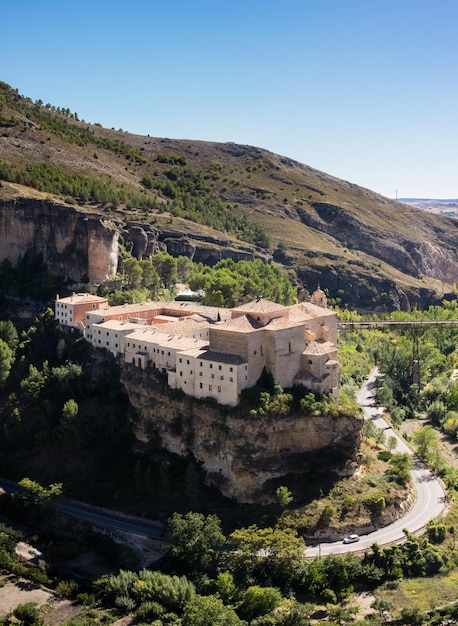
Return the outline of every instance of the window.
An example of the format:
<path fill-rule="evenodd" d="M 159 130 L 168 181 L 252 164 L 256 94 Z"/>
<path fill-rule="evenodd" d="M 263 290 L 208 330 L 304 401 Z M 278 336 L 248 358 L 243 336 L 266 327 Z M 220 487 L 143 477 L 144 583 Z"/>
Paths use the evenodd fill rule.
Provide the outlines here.
<path fill-rule="evenodd" d="M 221 386 L 218 386 L 218 392 L 221 392 Z"/>
<path fill-rule="evenodd" d="M 224 380 L 224 376 L 220 376 L 220 380 L 223 381 Z"/>
<path fill-rule="evenodd" d="M 211 374 L 211 378 L 214 379 L 215 377 L 215 375 L 213 374 Z"/>
<path fill-rule="evenodd" d="M 181 370 L 179 373 L 180 377 L 184 376 L 183 375 L 183 373 Z"/>
<path fill-rule="evenodd" d="M 233 382 L 233 377 L 230 377 L 229 380 L 231 382 Z"/>
<path fill-rule="evenodd" d="M 222 368 L 222 367 L 220 364 L 218 367 L 218 370 L 221 370 Z"/>
<path fill-rule="evenodd" d="M 203 387 L 203 385 L 202 381 L 199 385 L 200 389 L 204 388 Z"/>
<path fill-rule="evenodd" d="M 212 391 L 212 386 L 210 383 L 209 387 L 209 391 Z"/>
<path fill-rule="evenodd" d="M 212 369 L 213 368 L 213 364 L 211 363 L 210 362 L 209 368 Z"/>
<path fill-rule="evenodd" d="M 187 359 L 186 364 L 189 365 L 190 363 L 189 359 L 188 361 Z"/>
<path fill-rule="evenodd" d="M 182 358 L 179 358 L 179 363 L 182 363 Z"/>
<path fill-rule="evenodd" d="M 201 372 L 199 372 L 199 376 L 202 377 L 203 373 Z"/>
<path fill-rule="evenodd" d="M 199 364 L 200 364 L 200 367 L 204 366 L 203 365 L 203 363 L 201 360 Z"/>
<path fill-rule="evenodd" d="M 233 372 L 233 368 L 232 365 L 229 369 L 230 372 Z"/>

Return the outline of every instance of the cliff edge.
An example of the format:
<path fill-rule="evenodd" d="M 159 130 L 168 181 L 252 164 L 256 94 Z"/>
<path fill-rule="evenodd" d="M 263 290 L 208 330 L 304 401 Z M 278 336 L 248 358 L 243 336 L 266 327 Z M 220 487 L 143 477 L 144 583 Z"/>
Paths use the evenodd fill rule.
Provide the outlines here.
<path fill-rule="evenodd" d="M 169 390 L 165 381 L 151 371 L 124 364 L 122 368 L 121 382 L 141 419 L 137 427 L 137 438 L 145 441 L 154 436 L 158 445 L 180 456 L 191 455 L 201 463 L 206 476 L 206 484 L 218 487 L 222 494 L 240 502 L 269 501 L 282 478 L 292 474 L 301 474 L 311 468 L 318 456 L 329 459 L 329 470 L 350 474 L 356 470 L 361 438 L 362 418 L 357 415 L 337 417 L 300 414 L 253 416 L 240 407 L 230 409 L 205 401 L 198 401 Z"/>

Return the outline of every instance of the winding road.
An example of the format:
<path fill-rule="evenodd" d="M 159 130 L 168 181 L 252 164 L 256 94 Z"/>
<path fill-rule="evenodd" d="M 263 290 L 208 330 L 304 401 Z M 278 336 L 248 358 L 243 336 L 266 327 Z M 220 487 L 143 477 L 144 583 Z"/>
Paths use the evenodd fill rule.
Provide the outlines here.
<path fill-rule="evenodd" d="M 414 467 L 411 473 L 417 496 L 414 506 L 408 513 L 390 525 L 373 532 L 360 536 L 360 541 L 352 544 L 343 544 L 341 540 L 329 543 L 321 543 L 316 546 L 307 547 L 305 556 L 310 557 L 321 555 L 340 554 L 352 551 L 359 552 L 370 548 L 372 544 L 386 545 L 394 543 L 400 543 L 406 539 L 403 529 L 407 529 L 410 533 L 420 532 L 429 521 L 439 516 L 444 510 L 446 506 L 446 495 L 443 485 L 415 455 L 405 442 L 389 425 L 383 417 L 384 410 L 375 406 L 374 398 L 378 371 L 375 367 L 359 392 L 357 400 L 363 409 L 365 419 L 373 421 L 376 427 L 384 429 L 387 437 L 393 436 L 397 439 L 396 454 L 405 452 L 413 456 L 414 462 Z"/>
<path fill-rule="evenodd" d="M 415 486 L 417 495 L 415 503 L 411 510 L 392 524 L 373 532 L 360 536 L 360 541 L 352 544 L 343 544 L 341 539 L 336 542 L 324 543 L 306 548 L 306 558 L 312 558 L 319 555 L 340 554 L 352 551 L 360 552 L 370 548 L 372 544 L 386 545 L 394 543 L 400 543 L 405 539 L 404 528 L 413 533 L 420 532 L 429 521 L 439 516 L 446 508 L 446 494 L 441 482 L 434 477 L 430 471 L 414 454 L 402 438 L 397 435 L 383 418 L 383 409 L 376 407 L 374 401 L 376 378 L 379 372 L 375 368 L 359 392 L 357 400 L 364 410 L 364 419 L 372 420 L 377 428 L 384 428 L 387 437 L 394 436 L 397 440 L 396 452 L 406 452 L 414 457 L 414 468 L 412 472 L 412 479 Z M 163 526 L 158 522 L 133 517 L 68 499 L 62 498 L 55 503 L 59 513 L 72 516 L 84 520 L 97 528 L 114 535 L 123 533 L 163 540 Z M 4 479 L 0 479 L 0 487 L 9 492 L 18 491 L 18 484 Z"/>

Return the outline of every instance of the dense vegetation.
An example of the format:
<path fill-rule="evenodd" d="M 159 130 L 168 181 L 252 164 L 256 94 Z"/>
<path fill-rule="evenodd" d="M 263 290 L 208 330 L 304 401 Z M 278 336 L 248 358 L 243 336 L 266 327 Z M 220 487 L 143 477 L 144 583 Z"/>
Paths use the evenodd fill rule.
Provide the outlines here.
<path fill-rule="evenodd" d="M 410 479 L 406 455 L 397 455 L 383 435 L 365 426 L 367 459 L 372 454 L 360 492 L 340 481 L 319 479 L 320 494 L 304 503 L 305 485 L 279 488 L 277 504 L 239 512 L 204 487 L 197 465 L 188 459 L 180 462 L 151 445 L 142 451 L 136 449 L 133 431 L 136 417 L 118 385 L 117 365 L 109 360 L 95 361 L 86 343 L 76 335 L 60 333 L 50 310 L 43 310 L 30 325 L 0 321 L 0 473 L 18 479 L 28 475 L 34 479 L 23 481 L 26 492 L 3 501 L 3 513 L 23 522 L 32 523 L 44 553 L 51 556 L 60 545 L 53 535 L 63 522 L 49 514 L 49 502 L 63 489 L 65 494 L 151 516 L 163 515 L 170 544 L 161 561 L 143 570 L 115 558 L 110 562 L 113 572 L 83 584 L 65 580 L 44 563 L 26 568 L 14 557 L 15 534 L 8 529 L 0 529 L 0 556 L 3 568 L 57 588 L 58 594 L 76 598 L 92 608 L 80 624 L 97 624 L 115 615 L 134 614 L 140 624 L 194 626 L 234 625 L 265 626 L 305 626 L 321 607 L 329 623 L 356 623 L 352 594 L 360 588 L 375 593 L 374 607 L 378 613 L 395 610 L 386 595 L 411 579 L 441 576 L 445 582 L 457 569 L 454 518 L 430 525 L 424 538 L 407 535 L 404 545 L 383 548 L 376 545 L 363 557 L 351 555 L 303 561 L 304 533 L 338 523 L 343 517 L 362 514 L 380 515 L 390 500 L 390 489 L 401 488 Z M 456 470 L 443 462 L 435 428 L 456 439 L 457 382 L 450 379 L 458 361 L 454 328 L 422 330 L 419 347 L 421 386 L 411 385 L 412 336 L 387 330 L 341 331 L 339 339 L 343 394 L 351 407 L 356 391 L 376 361 L 384 375 L 377 395 L 399 427 L 420 416 L 426 420 L 412 440 L 420 455 L 433 465 L 448 484 L 452 500 L 458 483 Z M 223 285 L 249 279 L 259 291 L 272 286 L 278 294 L 292 295 L 287 279 L 270 265 L 224 262 L 210 270 L 162 253 L 146 263 L 125 258 L 125 281 L 129 291 L 111 294 L 113 298 L 130 297 L 137 290 L 167 290 L 179 276 L 197 288 L 212 278 L 210 293 L 231 294 Z M 343 410 L 327 399 L 276 388 L 264 379 L 249 399 L 257 416 L 269 411 L 279 415 L 297 407 L 311 413 Z M 14 268 L 3 263 L 4 307 L 26 299 L 35 280 L 34 266 L 46 282 L 42 267 L 24 259 Z M 408 319 L 456 319 L 456 302 L 443 302 L 443 306 L 403 316 Z M 396 612 L 401 623 L 421 623 L 425 616 L 407 604 Z M 13 615 L 24 623 L 39 623 L 40 613 L 34 606 L 24 606 Z M 427 620 L 439 624 L 443 615 L 439 611 Z M 358 623 L 382 623 L 383 618 L 376 616 Z M 383 470 L 376 476 L 373 469 L 377 457 Z M 341 311 L 341 320 L 359 316 Z M 236 297 L 251 298 L 244 287 Z"/>
<path fill-rule="evenodd" d="M 170 544 L 159 563 L 145 570 L 114 557 L 110 563 L 111 573 L 83 584 L 64 580 L 42 561 L 27 568 L 18 562 L 13 549 L 19 536 L 9 528 L 0 528 L 0 556 L 2 568 L 35 581 L 55 586 L 59 595 L 71 597 L 91 607 L 79 625 L 101 623 L 123 614 L 134 614 L 139 624 L 287 626 L 306 626 L 312 617 L 339 624 L 356 622 L 352 593 L 359 589 L 374 591 L 376 612 L 394 611 L 385 594 L 412 579 L 440 576 L 444 581 L 458 569 L 455 551 L 455 520 L 431 524 L 423 539 L 407 535 L 403 546 L 374 547 L 363 557 L 351 555 L 303 561 L 303 534 L 360 514 L 381 515 L 395 488 L 401 489 L 409 480 L 409 468 L 405 456 L 396 454 L 382 433 L 365 426 L 366 475 L 361 492 L 345 492 L 345 482 L 332 477 L 319 483 L 322 492 L 311 495 L 307 484 L 279 488 L 276 505 L 239 512 L 204 487 L 198 466 L 189 459 L 179 462 L 153 446 L 138 451 L 133 434 L 136 416 L 119 386 L 119 368 L 111 360 L 95 361 L 84 341 L 76 335 L 60 333 L 49 309 L 43 309 L 30 324 L 17 319 L 0 321 L 0 473 L 18 479 L 27 475 L 49 486 L 41 486 L 32 480 L 22 481 L 28 492 L 3 501 L 2 513 L 18 521 L 32 523 L 46 555 L 64 549 L 53 534 L 63 522 L 51 516 L 48 501 L 60 492 L 145 515 L 163 516 Z M 376 397 L 402 431 L 409 422 L 423 420 L 411 440 L 422 457 L 434 467 L 448 485 L 452 501 L 458 484 L 458 472 L 443 460 L 436 431 L 440 430 L 454 441 L 458 431 L 458 382 L 451 376 L 458 362 L 454 328 L 433 328 L 420 330 L 420 386 L 412 384 L 412 332 L 386 330 L 340 331 L 339 356 L 342 367 L 342 394 L 347 410 L 354 410 L 355 393 L 375 362 L 383 374 Z M 123 279 L 126 290 L 108 294 L 115 303 L 138 297 L 171 297 L 170 288 L 177 279 L 205 292 L 208 304 L 235 305 L 259 295 L 288 304 L 294 293 L 289 279 L 275 267 L 259 263 L 224 261 L 211 269 L 163 254 L 141 262 L 125 257 Z M 6 261 L 0 266 L 1 299 L 4 312 L 21 303 L 31 308 L 51 299 L 60 281 L 47 273 L 40 259 L 27 254 L 14 268 Z M 328 412 L 337 416 L 340 409 L 329 399 L 274 387 L 262 380 L 248 399 L 253 417 L 270 411 L 278 415 L 298 407 L 311 414 Z M 443 306 L 409 314 L 392 314 L 391 319 L 457 319 L 457 302 L 444 301 Z M 39 623 L 40 613 L 34 606 L 22 606 L 3 622 Z M 396 613 L 400 623 L 421 623 L 425 615 L 407 605 Z M 439 624 L 444 616 L 438 611 L 427 618 L 430 624 Z M 360 623 L 382 624 L 384 618 L 376 615 Z M 358 314 L 340 311 L 340 319 L 360 319 Z M 65 533 L 81 534 L 80 529 L 65 528 Z M 376 458 L 382 471 L 375 475 Z M 456 612 L 454 607 L 447 609 L 452 619 Z M 311 502 L 304 505 L 304 492 Z M 221 518 L 210 511 L 221 510 Z"/>

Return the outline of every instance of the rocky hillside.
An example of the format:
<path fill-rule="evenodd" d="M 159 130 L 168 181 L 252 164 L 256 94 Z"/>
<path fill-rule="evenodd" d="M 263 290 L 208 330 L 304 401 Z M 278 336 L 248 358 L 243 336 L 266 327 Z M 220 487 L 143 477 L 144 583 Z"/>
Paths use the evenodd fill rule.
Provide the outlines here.
<path fill-rule="evenodd" d="M 18 220 L 32 197 L 42 206 L 42 217 L 35 213 L 35 222 L 46 221 L 50 202 L 54 211 L 77 212 L 78 219 L 98 215 L 98 220 L 116 231 L 138 259 L 160 249 L 212 264 L 228 255 L 234 259 L 261 257 L 297 271 L 298 287 L 312 292 L 318 283 L 327 290 L 332 302 L 367 309 L 407 309 L 416 304 L 425 306 L 454 291 L 458 267 L 456 244 L 458 220 L 422 212 L 282 156 L 252 146 L 138 136 L 78 120 L 76 115 L 23 97 L 5 83 L 0 83 L 0 181 L 0 213 L 14 205 Z M 0 252 L 28 245 L 29 239 L 11 241 L 11 232 L 0 219 Z M 87 267 L 74 270 L 74 277 L 88 275 Z M 55 254 L 44 255 L 50 263 Z M 46 245 L 43 237 L 36 245 Z"/>
<path fill-rule="evenodd" d="M 351 475 L 359 468 L 362 417 L 356 414 L 340 415 L 338 419 L 334 416 L 322 414 L 313 416 L 303 412 L 278 415 L 250 416 L 243 405 L 233 409 L 223 408 L 206 401 L 199 402 L 183 394 L 171 393 L 164 381 L 152 374 L 125 363 L 122 369 L 121 382 L 140 417 L 137 433 L 139 439 L 149 441 L 153 432 L 154 442 L 180 456 L 192 455 L 201 465 L 206 477 L 207 484 L 217 487 L 224 495 L 240 502 L 268 501 L 274 499 L 275 490 L 288 476 L 301 475 L 319 467 L 328 473 L 334 471 L 344 475 Z"/>

